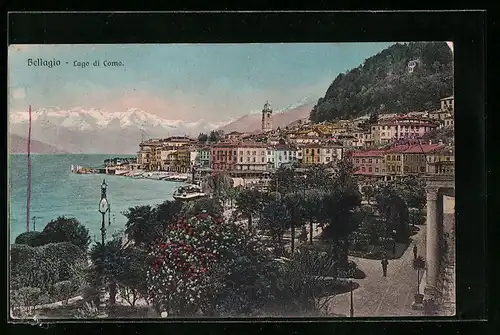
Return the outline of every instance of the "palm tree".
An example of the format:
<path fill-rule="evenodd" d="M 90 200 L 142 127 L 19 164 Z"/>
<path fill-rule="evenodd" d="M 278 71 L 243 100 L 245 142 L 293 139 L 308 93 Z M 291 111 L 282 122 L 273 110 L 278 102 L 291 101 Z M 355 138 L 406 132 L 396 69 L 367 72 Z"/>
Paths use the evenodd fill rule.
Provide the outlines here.
<path fill-rule="evenodd" d="M 262 197 L 259 191 L 251 189 L 242 190 L 237 196 L 236 201 L 237 211 L 248 219 L 248 228 L 250 232 L 252 229 L 252 222 L 253 216 L 258 212 L 261 207 L 261 199 Z"/>
<path fill-rule="evenodd" d="M 420 288 L 420 270 L 426 269 L 425 268 L 425 261 L 422 256 L 418 256 L 417 258 L 413 259 L 413 267 L 417 272 L 417 295 L 420 295 L 419 286 Z"/>
<path fill-rule="evenodd" d="M 302 204 L 303 195 L 300 193 L 293 192 L 295 193 L 290 193 L 286 195 L 283 199 L 286 207 L 288 211 L 290 219 L 289 224 L 291 231 L 291 252 L 294 253 L 295 241 L 295 228 L 301 225 L 301 221 L 303 212 L 303 202 Z"/>

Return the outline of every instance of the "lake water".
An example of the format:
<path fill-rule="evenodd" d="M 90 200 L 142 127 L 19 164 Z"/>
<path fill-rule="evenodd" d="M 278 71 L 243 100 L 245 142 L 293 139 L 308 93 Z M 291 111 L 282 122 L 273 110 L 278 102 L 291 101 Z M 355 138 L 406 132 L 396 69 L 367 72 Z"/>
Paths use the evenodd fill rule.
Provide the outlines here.
<path fill-rule="evenodd" d="M 173 192 L 181 183 L 143 179 L 137 179 L 121 176 L 93 174 L 72 174 L 70 168 L 71 164 L 86 167 L 94 167 L 102 165 L 105 159 L 115 157 L 120 157 L 120 155 L 76 154 L 72 155 L 31 155 L 31 194 L 30 217 L 36 216 L 36 230 L 41 231 L 49 221 L 60 216 L 74 217 L 89 228 L 91 236 L 100 241 L 101 214 L 97 211 L 100 198 L 100 186 L 104 177 L 108 185 L 107 196 L 111 209 L 111 224 L 107 229 L 107 238 L 115 232 L 124 228 L 126 220 L 125 216 L 121 213 L 131 207 L 139 205 L 155 205 L 166 200 L 172 200 Z M 10 243 L 14 242 L 16 236 L 26 231 L 27 173 L 27 155 L 21 154 L 12 154 L 9 158 L 8 187 L 10 227 Z M 33 221 L 30 220 L 30 230 L 33 230 Z"/>

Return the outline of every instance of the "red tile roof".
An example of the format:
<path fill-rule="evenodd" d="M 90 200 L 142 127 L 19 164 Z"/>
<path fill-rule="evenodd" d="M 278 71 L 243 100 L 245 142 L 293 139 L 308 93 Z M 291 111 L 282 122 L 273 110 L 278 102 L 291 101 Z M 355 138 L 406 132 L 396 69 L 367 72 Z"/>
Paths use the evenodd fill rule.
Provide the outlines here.
<path fill-rule="evenodd" d="M 391 148 L 386 151 L 388 153 L 429 153 L 444 148 L 445 146 L 441 144 L 414 144 L 412 145 L 397 145 Z"/>
<path fill-rule="evenodd" d="M 377 157 L 382 156 L 386 153 L 382 150 L 371 150 L 367 151 L 354 151 L 352 155 L 355 157 Z"/>

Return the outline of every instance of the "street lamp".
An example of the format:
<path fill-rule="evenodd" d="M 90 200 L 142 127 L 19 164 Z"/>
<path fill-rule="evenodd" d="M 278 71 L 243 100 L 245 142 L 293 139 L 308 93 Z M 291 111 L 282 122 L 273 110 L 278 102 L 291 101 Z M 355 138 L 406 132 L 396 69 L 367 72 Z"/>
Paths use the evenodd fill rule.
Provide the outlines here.
<path fill-rule="evenodd" d="M 101 247 L 102 257 L 106 257 L 105 248 L 105 240 L 106 230 L 105 219 L 105 215 L 109 210 L 109 205 L 106 194 L 107 189 L 107 185 L 104 178 L 101 187 L 101 199 L 99 203 L 99 211 L 102 217 L 101 224 Z M 101 318 L 106 316 L 104 311 L 105 309 L 105 281 L 103 276 L 102 281 L 102 286 L 100 292 L 100 300 L 101 304 L 100 308 L 101 312 Z"/>
<path fill-rule="evenodd" d="M 350 282 L 350 317 L 352 317 L 354 316 L 354 312 L 353 297 L 353 292 L 354 286 L 352 280 Z"/>

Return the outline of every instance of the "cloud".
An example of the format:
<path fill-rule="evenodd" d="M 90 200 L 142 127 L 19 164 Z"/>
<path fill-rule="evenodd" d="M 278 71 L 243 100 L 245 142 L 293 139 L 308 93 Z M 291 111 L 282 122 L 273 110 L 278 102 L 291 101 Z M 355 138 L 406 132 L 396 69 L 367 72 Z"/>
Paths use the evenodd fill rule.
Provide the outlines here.
<path fill-rule="evenodd" d="M 20 87 L 18 88 L 14 88 L 11 90 L 11 94 L 12 98 L 19 100 L 23 100 L 26 96 L 26 93 L 24 88 Z"/>

